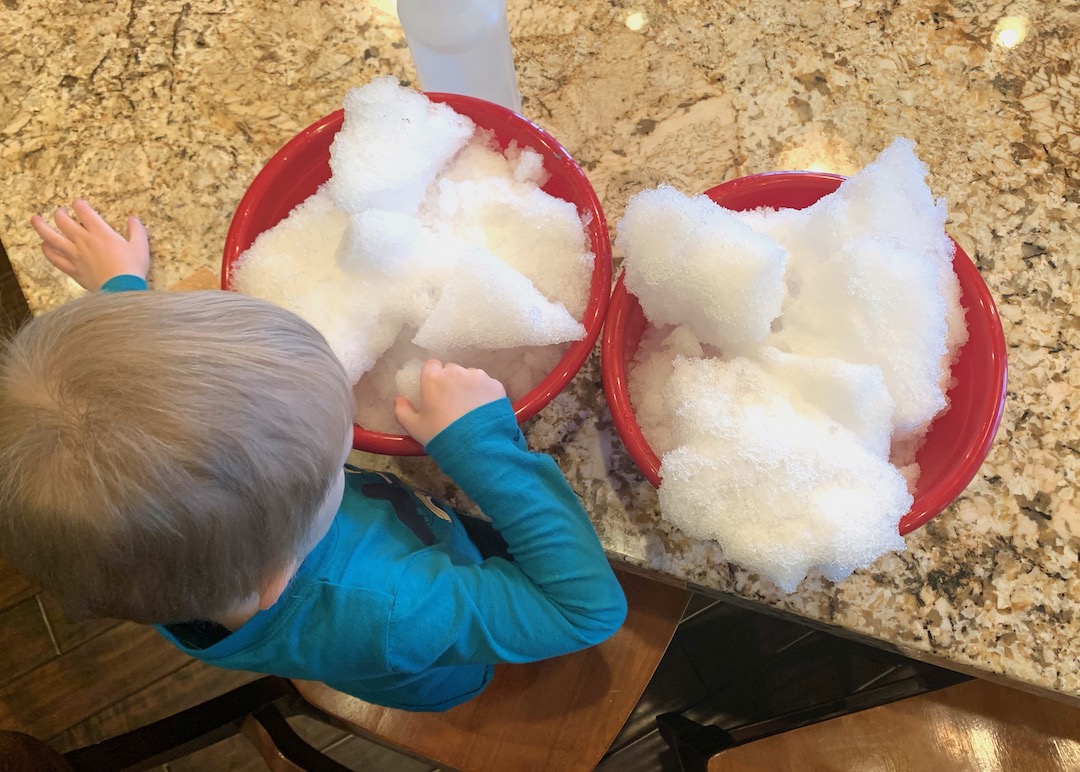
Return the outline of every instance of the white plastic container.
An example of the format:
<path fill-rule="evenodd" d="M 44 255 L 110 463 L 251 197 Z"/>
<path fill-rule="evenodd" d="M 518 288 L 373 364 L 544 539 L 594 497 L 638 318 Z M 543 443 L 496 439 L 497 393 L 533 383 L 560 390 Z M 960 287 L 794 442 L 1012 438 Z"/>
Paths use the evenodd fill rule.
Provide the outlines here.
<path fill-rule="evenodd" d="M 420 80 L 421 87 L 424 91 L 457 93 L 481 98 L 520 112 L 521 102 L 513 60 L 504 0 L 398 0 L 397 9 Z"/>

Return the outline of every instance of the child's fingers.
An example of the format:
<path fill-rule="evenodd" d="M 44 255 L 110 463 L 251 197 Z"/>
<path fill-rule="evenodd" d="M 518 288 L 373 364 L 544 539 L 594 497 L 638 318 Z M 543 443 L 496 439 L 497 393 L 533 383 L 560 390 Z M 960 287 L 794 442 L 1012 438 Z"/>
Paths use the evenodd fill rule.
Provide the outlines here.
<path fill-rule="evenodd" d="M 85 233 L 85 228 L 71 217 L 65 208 L 58 208 L 54 215 L 54 220 L 61 233 L 73 242 Z"/>
<path fill-rule="evenodd" d="M 137 217 L 131 216 L 127 220 L 128 230 L 128 241 L 139 246 L 147 251 L 149 250 L 148 234 L 145 227 Z"/>
<path fill-rule="evenodd" d="M 73 203 L 72 207 L 82 224 L 86 229 L 92 231 L 96 229 L 101 229 L 109 231 L 114 231 L 103 218 L 83 199 L 75 199 Z"/>
<path fill-rule="evenodd" d="M 439 377 L 442 373 L 444 369 L 443 363 L 439 359 L 432 358 L 425 361 L 421 368 L 419 379 L 420 394 L 422 402 L 426 404 L 429 402 L 433 391 L 439 388 L 438 383 Z"/>
<path fill-rule="evenodd" d="M 397 396 L 394 401 L 394 414 L 398 422 L 408 433 L 412 433 L 412 429 L 416 424 L 419 419 L 419 414 L 408 399 L 403 396 Z"/>
<path fill-rule="evenodd" d="M 424 362 L 421 369 L 421 377 L 426 375 L 429 376 L 443 369 L 444 367 L 443 363 L 438 359 L 434 358 L 430 358 Z"/>
<path fill-rule="evenodd" d="M 57 251 L 71 254 L 75 250 L 74 244 L 64 236 L 56 232 L 41 216 L 35 215 L 31 217 L 31 226 L 42 240 L 44 245 L 47 245 Z"/>
<path fill-rule="evenodd" d="M 41 245 L 42 252 L 48 262 L 66 274 L 71 275 L 76 271 L 75 267 L 67 256 L 67 255 L 44 242 Z"/>

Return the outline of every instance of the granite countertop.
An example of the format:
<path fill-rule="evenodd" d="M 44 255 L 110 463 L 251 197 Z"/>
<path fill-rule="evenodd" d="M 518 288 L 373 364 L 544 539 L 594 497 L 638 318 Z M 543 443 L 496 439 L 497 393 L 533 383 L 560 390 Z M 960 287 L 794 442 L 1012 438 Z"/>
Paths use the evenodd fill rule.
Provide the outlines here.
<path fill-rule="evenodd" d="M 1080 582 L 1074 575 L 1080 543 L 1080 513 L 1074 496 L 1080 462 L 1080 431 L 1075 422 L 1080 370 L 1070 367 L 1080 341 L 1077 266 L 1080 250 L 1080 4 L 967 0 L 809 0 L 800 3 L 667 0 L 509 0 L 509 15 L 525 115 L 555 135 L 584 166 L 613 224 L 631 193 L 665 182 L 692 193 L 747 173 L 799 167 L 853 173 L 898 135 L 915 139 L 935 193 L 950 202 L 949 231 L 977 264 L 999 305 L 1009 349 L 1009 397 L 997 442 L 968 490 L 942 515 L 906 538 L 907 548 L 836 584 L 813 576 L 790 596 L 725 563 L 715 544 L 691 542 L 658 518 L 656 492 L 637 474 L 610 424 L 595 355 L 571 385 L 526 430 L 532 446 L 553 453 L 582 497 L 611 556 L 715 593 L 983 676 L 1080 702 Z M 59 9 L 43 0 L 5 0 L 0 9 L 0 155 L 3 171 L 0 235 L 35 313 L 49 310 L 78 291 L 42 261 L 27 218 L 84 195 L 116 224 L 137 212 L 151 231 L 155 284 L 167 285 L 203 266 L 218 266 L 229 218 L 250 180 L 269 156 L 297 131 L 340 105 L 347 89 L 389 72 L 414 85 L 416 76 L 390 1 L 300 0 L 288 3 L 223 0 L 147 0 L 126 4 L 91 0 Z M 419 481 L 443 486 L 427 460 L 371 459 Z"/>

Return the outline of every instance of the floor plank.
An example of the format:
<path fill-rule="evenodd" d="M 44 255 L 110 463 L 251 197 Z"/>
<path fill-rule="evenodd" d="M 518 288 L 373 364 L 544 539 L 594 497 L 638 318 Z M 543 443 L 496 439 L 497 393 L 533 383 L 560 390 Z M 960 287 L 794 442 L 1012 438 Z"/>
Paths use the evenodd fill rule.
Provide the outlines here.
<path fill-rule="evenodd" d="M 213 698 L 260 677 L 252 673 L 215 668 L 194 659 L 184 666 L 135 693 L 113 704 L 54 737 L 50 744 L 62 751 L 95 743 L 167 717 Z"/>
<path fill-rule="evenodd" d="M 0 613 L 0 652 L 4 653 L 0 661 L 0 684 L 6 683 L 57 657 L 58 655 L 36 597 L 32 596 Z"/>
<path fill-rule="evenodd" d="M 327 749 L 325 754 L 351 769 L 360 771 L 373 770 L 381 772 L 428 772 L 432 769 L 430 765 L 402 755 L 382 746 L 377 745 L 355 736 L 347 736 L 343 740 Z"/>
<path fill-rule="evenodd" d="M 84 644 L 0 688 L 0 702 L 13 717 L 33 735 L 47 741 L 98 712 L 155 682 L 188 663 L 191 659 L 169 644 L 150 628 L 124 622 Z"/>
<path fill-rule="evenodd" d="M 15 570 L 7 561 L 0 557 L 0 610 L 13 606 L 35 595 L 35 588 L 19 574 Z"/>
<path fill-rule="evenodd" d="M 70 621 L 57 602 L 47 593 L 43 593 L 38 596 L 46 619 L 51 629 L 60 653 L 65 653 L 122 623 L 118 619 L 97 619 L 81 621 Z"/>
<path fill-rule="evenodd" d="M 252 745 L 241 735 L 236 735 L 166 765 L 167 772 L 266 772 L 267 765 Z"/>
<path fill-rule="evenodd" d="M 302 715 L 290 716 L 287 720 L 291 727 L 310 745 L 319 750 L 323 750 L 349 736 L 348 732 L 317 720 Z"/>

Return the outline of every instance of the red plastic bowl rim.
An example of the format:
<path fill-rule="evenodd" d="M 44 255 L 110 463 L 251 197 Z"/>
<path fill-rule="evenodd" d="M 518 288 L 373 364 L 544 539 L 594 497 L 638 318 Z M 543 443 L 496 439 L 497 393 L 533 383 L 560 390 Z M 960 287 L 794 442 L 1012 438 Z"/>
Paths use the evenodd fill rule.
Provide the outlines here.
<path fill-rule="evenodd" d="M 998 375 L 988 386 L 992 391 L 993 412 L 981 423 L 947 482 L 921 496 L 917 486 L 915 500 L 911 510 L 899 521 L 899 533 L 904 535 L 918 528 L 937 515 L 959 496 L 978 472 L 992 445 L 1002 418 L 1007 392 L 1007 348 L 999 315 L 989 289 L 978 270 L 962 248 L 953 240 L 955 246 L 954 271 L 965 273 L 975 297 L 965 299 L 965 308 L 981 308 L 989 320 L 991 371 Z M 624 272 L 620 272 L 612 294 L 601 344 L 601 365 L 605 394 L 616 429 L 640 471 L 653 486 L 658 488 L 661 482 L 660 461 L 643 435 L 630 403 L 625 359 L 622 350 L 629 314 L 638 301 L 624 286 Z M 705 196 L 731 195 L 746 187 L 774 180 L 789 180 L 795 178 L 822 185 L 822 197 L 836 188 L 847 177 L 831 173 L 804 171 L 776 171 L 757 174 L 730 180 L 706 191 Z"/>
<path fill-rule="evenodd" d="M 585 329 L 585 336 L 569 345 L 553 370 L 536 386 L 513 404 L 516 420 L 520 424 L 536 415 L 572 380 L 591 353 L 607 316 L 612 276 L 610 243 L 606 219 L 599 199 L 584 172 L 566 149 L 545 130 L 522 116 L 494 103 L 464 95 L 434 92 L 425 92 L 430 100 L 447 104 L 468 117 L 481 115 L 495 118 L 530 135 L 557 163 L 568 187 L 574 190 L 579 212 L 590 218 L 586 226 L 589 246 L 595 257 L 588 302 L 581 322 Z M 240 254 L 251 245 L 241 241 L 244 225 L 274 180 L 293 163 L 293 158 L 324 133 L 336 134 L 344 120 L 344 109 L 338 109 L 315 122 L 289 140 L 259 171 L 238 204 L 227 233 L 222 262 L 221 285 L 223 290 L 231 290 L 231 268 Z M 424 455 L 423 447 L 409 436 L 370 431 L 355 425 L 353 448 L 369 452 L 398 456 Z"/>

